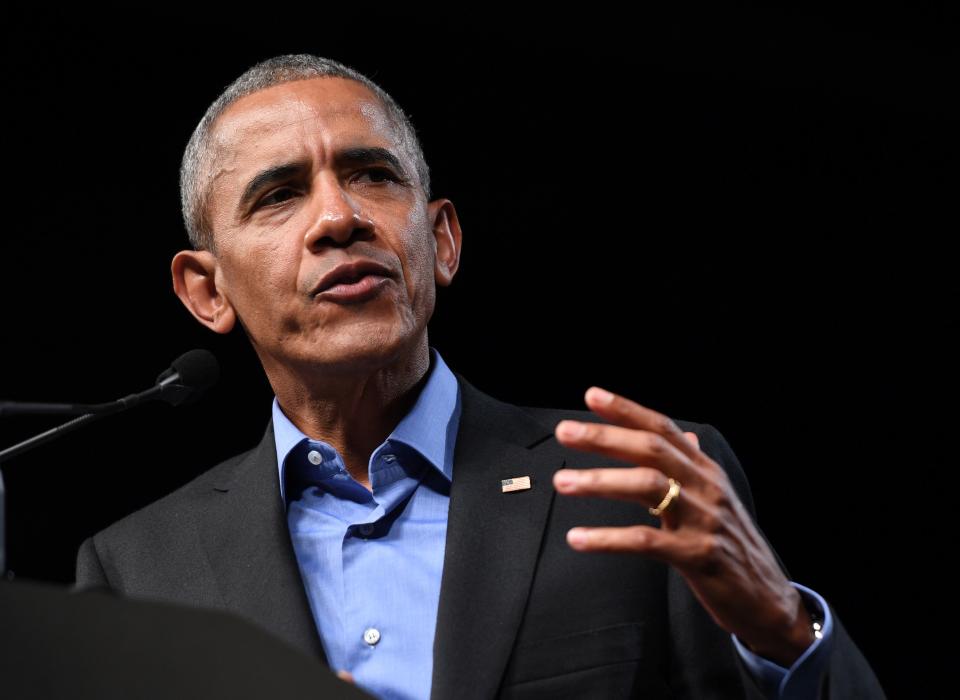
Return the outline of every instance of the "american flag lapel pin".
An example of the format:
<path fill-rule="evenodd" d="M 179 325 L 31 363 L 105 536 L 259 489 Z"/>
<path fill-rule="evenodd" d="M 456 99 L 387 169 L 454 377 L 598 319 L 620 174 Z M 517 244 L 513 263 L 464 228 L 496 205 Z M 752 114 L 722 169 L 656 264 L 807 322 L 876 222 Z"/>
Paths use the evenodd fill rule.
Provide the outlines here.
<path fill-rule="evenodd" d="M 502 480 L 501 483 L 502 492 L 507 493 L 515 491 L 526 490 L 531 488 L 530 476 L 521 476 Z"/>

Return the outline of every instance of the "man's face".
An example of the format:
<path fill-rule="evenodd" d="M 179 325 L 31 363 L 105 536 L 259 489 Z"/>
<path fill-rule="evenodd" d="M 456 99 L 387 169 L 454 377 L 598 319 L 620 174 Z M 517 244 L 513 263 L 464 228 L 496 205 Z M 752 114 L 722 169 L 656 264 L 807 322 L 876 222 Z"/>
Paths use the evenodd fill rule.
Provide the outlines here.
<path fill-rule="evenodd" d="M 374 367 L 403 350 L 422 335 L 435 306 L 435 283 L 449 284 L 451 278 L 436 266 L 438 239 L 435 223 L 442 200 L 427 203 L 412 161 L 401 146 L 398 133 L 376 96 L 358 82 L 337 78 L 317 78 L 275 86 L 236 101 L 214 126 L 212 179 L 207 214 L 215 240 L 216 288 L 246 329 L 264 364 L 322 366 L 344 370 Z M 380 269 L 361 270 L 342 279 L 343 284 L 332 289 L 321 283 L 336 267 L 361 261 L 375 263 Z"/>

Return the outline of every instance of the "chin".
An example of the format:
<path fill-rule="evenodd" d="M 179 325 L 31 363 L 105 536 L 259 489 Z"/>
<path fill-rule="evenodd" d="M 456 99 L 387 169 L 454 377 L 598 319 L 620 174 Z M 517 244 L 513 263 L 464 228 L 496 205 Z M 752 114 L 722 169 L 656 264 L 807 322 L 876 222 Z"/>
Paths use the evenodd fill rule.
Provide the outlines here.
<path fill-rule="evenodd" d="M 397 360 L 406 352 L 411 352 L 415 339 L 395 332 L 391 333 L 382 328 L 372 328 L 367 332 L 353 332 L 341 334 L 335 338 L 331 338 L 329 334 L 322 334 L 300 352 L 296 353 L 301 362 L 319 365 L 328 371 L 361 371 L 374 369 Z"/>

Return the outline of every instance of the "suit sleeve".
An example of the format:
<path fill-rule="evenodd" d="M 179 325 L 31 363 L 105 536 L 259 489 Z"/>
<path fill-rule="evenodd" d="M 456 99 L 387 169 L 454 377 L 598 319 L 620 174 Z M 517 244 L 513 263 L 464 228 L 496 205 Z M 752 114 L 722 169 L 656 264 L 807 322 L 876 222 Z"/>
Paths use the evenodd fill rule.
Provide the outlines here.
<path fill-rule="evenodd" d="M 833 622 L 833 636 L 816 697 L 823 699 L 853 697 L 873 699 L 886 698 L 878 680 L 862 653 L 848 634 L 834 608 L 829 607 Z M 738 459 L 723 435 L 712 425 L 705 424 L 697 432 L 702 450 L 724 468 L 739 496 L 756 524 L 756 512 L 752 495 L 745 473 Z M 749 697 L 765 697 L 755 677 L 737 653 L 736 664 Z M 793 580 L 780 557 L 758 525 L 758 530 L 769 546 L 788 580 Z"/>
<path fill-rule="evenodd" d="M 75 590 L 81 590 L 93 588 L 110 588 L 110 583 L 101 562 L 93 537 L 89 537 L 82 542 L 77 553 Z"/>

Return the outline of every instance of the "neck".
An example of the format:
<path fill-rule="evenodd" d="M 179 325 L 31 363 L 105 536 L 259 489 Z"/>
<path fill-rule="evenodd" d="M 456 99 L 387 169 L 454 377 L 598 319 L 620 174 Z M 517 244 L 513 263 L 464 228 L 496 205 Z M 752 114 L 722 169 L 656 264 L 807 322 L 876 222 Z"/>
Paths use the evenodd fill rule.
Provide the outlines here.
<path fill-rule="evenodd" d="M 370 455 L 389 435 L 415 402 L 426 381 L 430 363 L 429 347 L 425 335 L 412 348 L 381 364 L 377 363 L 348 371 L 313 367 L 308 370 L 278 365 L 265 369 L 283 412 L 298 429 L 310 438 L 328 443 L 341 455 L 346 469 L 355 480 L 370 489 L 368 467 Z"/>

